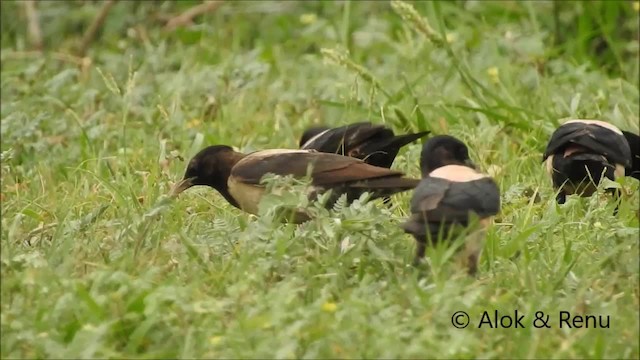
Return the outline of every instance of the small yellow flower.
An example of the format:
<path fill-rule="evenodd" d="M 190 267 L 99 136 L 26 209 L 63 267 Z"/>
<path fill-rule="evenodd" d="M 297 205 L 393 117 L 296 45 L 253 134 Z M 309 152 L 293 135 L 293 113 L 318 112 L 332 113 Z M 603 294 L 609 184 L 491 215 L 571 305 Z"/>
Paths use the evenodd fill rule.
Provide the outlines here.
<path fill-rule="evenodd" d="M 633 9 L 637 12 L 639 12 L 640 10 L 640 1 L 635 1 L 633 4 Z"/>
<path fill-rule="evenodd" d="M 494 82 L 498 82 L 499 80 L 499 69 L 496 67 L 494 66 L 487 69 L 487 74 L 491 79 Z"/>
<path fill-rule="evenodd" d="M 514 39 L 515 35 L 514 37 L 513 31 L 512 33 L 509 29 L 508 31 L 506 31 L 504 36 L 506 40 L 510 41 Z"/>
<path fill-rule="evenodd" d="M 199 126 L 202 122 L 200 119 L 196 118 L 194 118 L 187 122 L 186 128 L 194 128 Z"/>
<path fill-rule="evenodd" d="M 457 35 L 454 33 L 447 33 L 445 38 L 446 38 L 447 43 L 451 44 L 452 43 L 457 39 Z"/>
<path fill-rule="evenodd" d="M 322 311 L 329 313 L 331 313 L 335 312 L 337 308 L 337 304 L 336 304 L 332 302 L 326 302 L 321 306 Z"/>
<path fill-rule="evenodd" d="M 305 13 L 307 14 L 302 14 L 299 19 L 302 24 L 307 25 L 314 23 L 317 21 L 317 15 L 312 13 Z"/>
<path fill-rule="evenodd" d="M 222 337 L 220 336 L 211 336 L 209 340 L 212 345 L 216 345 L 220 343 L 222 339 Z"/>

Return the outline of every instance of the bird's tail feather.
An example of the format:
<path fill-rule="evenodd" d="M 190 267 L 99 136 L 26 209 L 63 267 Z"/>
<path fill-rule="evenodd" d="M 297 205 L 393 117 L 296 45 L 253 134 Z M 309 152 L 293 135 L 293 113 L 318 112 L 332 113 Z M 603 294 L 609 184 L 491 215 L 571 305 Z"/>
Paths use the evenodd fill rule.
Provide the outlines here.
<path fill-rule="evenodd" d="M 387 146 L 391 146 L 395 147 L 400 148 L 406 145 L 427 135 L 431 132 L 429 131 L 425 131 L 421 132 L 394 136 L 389 142 Z"/>

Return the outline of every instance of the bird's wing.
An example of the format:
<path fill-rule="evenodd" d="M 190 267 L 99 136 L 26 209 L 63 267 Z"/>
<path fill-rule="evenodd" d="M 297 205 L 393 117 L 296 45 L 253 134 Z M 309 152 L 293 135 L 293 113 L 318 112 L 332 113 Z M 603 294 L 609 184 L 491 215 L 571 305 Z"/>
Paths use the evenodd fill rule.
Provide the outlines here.
<path fill-rule="evenodd" d="M 622 131 L 624 136 L 629 144 L 632 156 L 631 165 L 626 168 L 626 175 L 631 176 L 639 180 L 640 180 L 640 136 L 636 134 L 626 131 Z"/>
<path fill-rule="evenodd" d="M 483 218 L 497 214 L 500 208 L 500 197 L 498 187 L 491 178 L 484 178 L 467 182 L 451 182 L 443 179 L 428 177 L 416 188 L 412 202 L 411 213 L 425 213 L 429 221 L 448 221 L 466 223 L 469 218 L 469 213 L 475 213 L 478 217 Z"/>
<path fill-rule="evenodd" d="M 311 167 L 312 183 L 317 186 L 329 186 L 361 181 L 361 180 L 376 179 L 386 177 L 401 177 L 404 173 L 369 165 L 358 159 L 334 154 L 301 150 L 292 150 L 277 149 L 273 150 L 259 151 L 248 155 L 235 165 L 231 172 L 231 176 L 244 183 L 251 184 L 259 184 L 263 176 L 268 173 L 279 175 L 292 175 L 296 177 L 305 177 Z"/>
<path fill-rule="evenodd" d="M 447 180 L 438 178 L 428 177 L 421 181 L 414 191 L 414 192 L 411 202 L 411 213 L 418 213 L 430 211 L 436 209 L 440 204 L 450 187 L 452 183 Z"/>
<path fill-rule="evenodd" d="M 314 149 L 322 152 L 342 154 L 347 156 L 350 149 L 357 146 L 368 139 L 374 136 L 380 136 L 384 134 L 393 138 L 393 131 L 381 125 L 375 125 L 369 122 L 359 122 L 328 130 L 309 140 L 302 148 L 305 149 Z"/>
<path fill-rule="evenodd" d="M 562 125 L 553 133 L 543 156 L 543 162 L 551 155 L 556 153 L 564 147 L 570 144 L 576 144 L 586 148 L 598 154 L 603 155 L 612 162 L 626 166 L 629 166 L 631 159 L 631 152 L 628 141 L 621 135 L 611 130 L 601 126 L 576 122 Z"/>

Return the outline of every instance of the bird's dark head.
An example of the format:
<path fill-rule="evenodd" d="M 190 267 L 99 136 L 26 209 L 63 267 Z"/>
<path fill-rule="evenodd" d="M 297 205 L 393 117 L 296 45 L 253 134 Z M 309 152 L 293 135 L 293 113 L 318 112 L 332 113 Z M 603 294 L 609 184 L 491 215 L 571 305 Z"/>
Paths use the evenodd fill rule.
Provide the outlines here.
<path fill-rule="evenodd" d="M 193 186 L 202 185 L 209 186 L 219 191 L 226 190 L 227 184 L 231 169 L 244 155 L 236 152 L 230 147 L 225 145 L 214 145 L 203 149 L 190 160 L 182 180 L 175 184 L 171 191 L 171 196 L 176 196 L 182 192 Z"/>
<path fill-rule="evenodd" d="M 423 146 L 420 163 L 422 175 L 425 176 L 437 168 L 449 165 L 460 165 L 470 167 L 474 169 L 476 168 L 472 161 L 470 160 L 467 146 L 461 141 L 454 137 L 446 135 L 439 135 L 430 138 Z"/>
<path fill-rule="evenodd" d="M 315 127 L 309 128 L 303 132 L 299 143 L 299 147 L 301 147 L 312 138 L 317 135 L 329 129 L 329 127 L 319 126 L 320 127 Z"/>

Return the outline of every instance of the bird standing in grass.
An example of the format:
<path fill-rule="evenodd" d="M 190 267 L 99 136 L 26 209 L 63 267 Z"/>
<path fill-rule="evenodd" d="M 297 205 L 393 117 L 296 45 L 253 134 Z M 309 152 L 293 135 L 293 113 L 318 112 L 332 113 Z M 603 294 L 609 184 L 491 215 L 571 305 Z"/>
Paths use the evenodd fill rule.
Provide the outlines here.
<path fill-rule="evenodd" d="M 625 176 L 635 177 L 638 180 L 640 180 L 640 136 L 636 134 L 623 130 L 622 132 L 628 143 L 630 148 L 632 159 L 630 165 L 626 167 L 625 172 Z"/>
<path fill-rule="evenodd" d="M 309 128 L 303 133 L 299 145 L 301 149 L 314 150 L 321 152 L 339 154 L 356 158 L 363 160 L 367 163 L 376 166 L 390 168 L 401 147 L 429 134 L 429 131 L 400 135 L 396 136 L 392 130 L 382 125 L 375 125 L 369 122 L 360 122 L 336 128 L 320 127 Z"/>
<path fill-rule="evenodd" d="M 597 120 L 569 120 L 556 129 L 549 141 L 543 156 L 543 162 L 546 162 L 546 170 L 551 177 L 554 186 L 558 191 L 556 201 L 560 204 L 565 203 L 567 195 L 575 194 L 584 197 L 592 196 L 603 177 L 607 178 L 613 181 L 617 178 L 625 175 L 625 168 L 632 169 L 631 152 L 629 143 L 620 129 L 609 123 Z M 619 201 L 621 193 L 619 189 L 611 189 L 617 201 Z M 618 208 L 617 204 L 613 214 L 617 214 Z"/>
<path fill-rule="evenodd" d="M 310 168 L 311 183 L 310 198 L 332 189 L 332 197 L 326 206 L 331 206 L 342 194 L 346 194 L 349 203 L 365 192 L 372 193 L 373 198 L 389 196 L 395 193 L 412 189 L 418 184 L 419 180 L 403 177 L 403 173 L 367 164 L 361 160 L 334 154 L 322 153 L 317 151 L 276 149 L 260 151 L 249 154 L 242 154 L 225 145 L 215 145 L 203 149 L 190 160 L 183 179 L 175 185 L 170 193 L 173 197 L 193 186 L 204 185 L 214 188 L 232 205 L 248 213 L 257 214 L 259 203 L 265 191 L 265 187 L 261 182 L 262 177 L 269 173 L 282 176 L 291 175 L 298 178 L 306 177 Z M 294 222 L 303 222 L 309 219 L 303 211 L 295 213 Z"/>
<path fill-rule="evenodd" d="M 442 135 L 429 139 L 423 146 L 420 163 L 423 178 L 415 190 L 411 202 L 411 216 L 402 226 L 405 231 L 413 235 L 417 243 L 414 265 L 418 265 L 424 256 L 427 245 L 444 241 L 450 236 L 455 236 L 466 230 L 467 236 L 462 256 L 469 274 L 476 274 L 480 253 L 483 247 L 485 232 L 492 219 L 500 210 L 500 196 L 499 189 L 493 179 L 476 171 L 474 165 L 469 158 L 467 145 L 452 136 Z"/>

